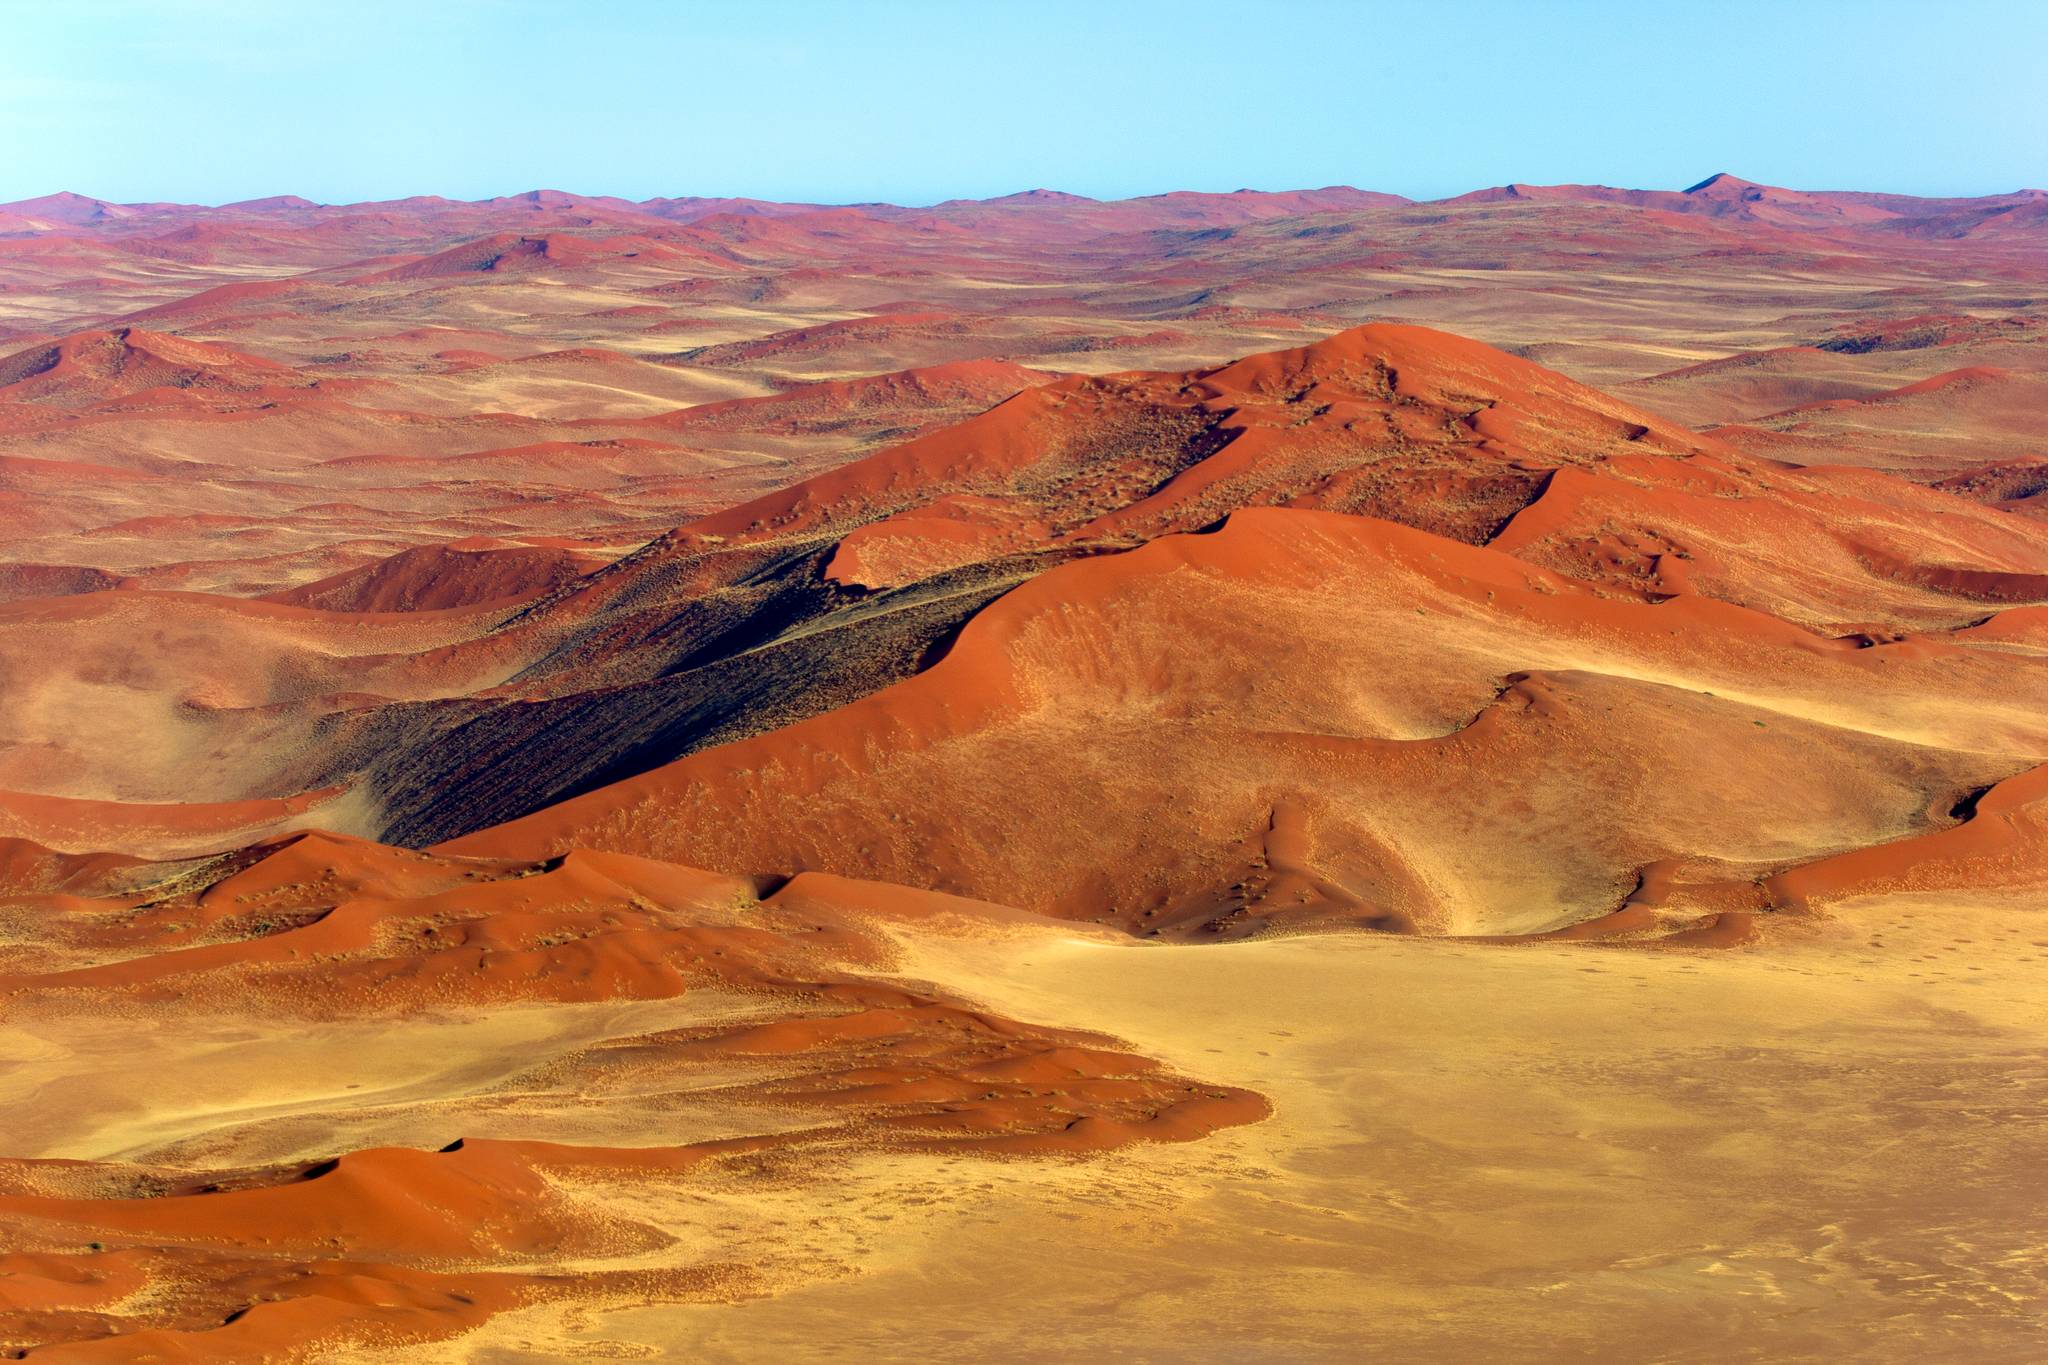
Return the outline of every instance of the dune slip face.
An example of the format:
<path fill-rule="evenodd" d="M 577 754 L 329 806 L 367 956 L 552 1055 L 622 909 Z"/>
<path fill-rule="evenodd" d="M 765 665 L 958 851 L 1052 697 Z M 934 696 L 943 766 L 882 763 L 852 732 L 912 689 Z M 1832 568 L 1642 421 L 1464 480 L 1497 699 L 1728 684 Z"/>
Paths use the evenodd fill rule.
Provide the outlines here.
<path fill-rule="evenodd" d="M 1516 184 L 1428 204 L 1348 188 L 1099 201 L 1045 191 L 917 208 L 533 194 L 469 203 L 122 205 L 65 194 L 0 206 L 0 1352 L 34 1361 L 976 1358 L 1397 1359 L 2029 1359 L 2038 1353 L 2048 1068 L 2048 327 L 2043 200 L 1796 192 L 1717 175 L 1682 192 Z"/>

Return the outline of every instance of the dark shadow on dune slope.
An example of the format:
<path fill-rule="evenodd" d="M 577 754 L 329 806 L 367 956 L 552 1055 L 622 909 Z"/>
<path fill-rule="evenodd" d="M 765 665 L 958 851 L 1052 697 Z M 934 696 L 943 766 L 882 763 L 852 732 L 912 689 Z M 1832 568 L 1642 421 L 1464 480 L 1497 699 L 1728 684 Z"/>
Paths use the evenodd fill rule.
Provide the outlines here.
<path fill-rule="evenodd" d="M 1012 585 L 1065 556 L 1027 556 L 964 568 L 902 589 L 870 593 L 834 585 L 819 574 L 827 549 L 787 558 L 768 569 L 737 606 L 728 598 L 701 598 L 674 612 L 651 609 L 634 652 L 654 676 L 540 700 L 478 698 L 383 708 L 342 739 L 337 767 L 360 763 L 381 809 L 380 840 L 422 847 L 469 833 L 664 764 L 701 749 L 758 734 L 840 706 L 923 669 L 965 620 Z"/>

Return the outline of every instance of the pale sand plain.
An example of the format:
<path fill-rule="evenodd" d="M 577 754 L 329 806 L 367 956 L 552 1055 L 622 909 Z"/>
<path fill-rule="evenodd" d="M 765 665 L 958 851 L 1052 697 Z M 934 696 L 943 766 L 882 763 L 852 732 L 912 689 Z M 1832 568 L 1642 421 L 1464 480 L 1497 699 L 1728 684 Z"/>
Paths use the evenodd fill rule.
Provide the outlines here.
<path fill-rule="evenodd" d="M 726 1302 L 515 1311 L 464 1338 L 384 1357 L 502 1363 L 561 1359 L 1002 1360 L 2037 1360 L 2048 1344 L 2048 908 L 2029 895 L 1869 897 L 1755 949 L 1708 952 L 1305 935 L 1205 946 L 1142 945 L 1058 927 L 899 932 L 900 972 L 1015 1015 L 1107 1031 L 1185 1071 L 1263 1092 L 1274 1117 L 1185 1145 L 1144 1145 L 1074 1160 L 864 1154 L 797 1184 L 735 1182 L 636 1210 L 682 1240 L 761 1276 Z"/>

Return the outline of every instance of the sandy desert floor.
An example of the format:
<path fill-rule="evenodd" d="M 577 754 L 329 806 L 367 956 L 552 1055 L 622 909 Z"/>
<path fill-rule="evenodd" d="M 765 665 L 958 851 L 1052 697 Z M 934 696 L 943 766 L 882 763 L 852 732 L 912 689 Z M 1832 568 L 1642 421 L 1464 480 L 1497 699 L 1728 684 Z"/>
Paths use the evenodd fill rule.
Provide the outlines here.
<path fill-rule="evenodd" d="M 2043 1104 L 2048 1103 L 2044 907 L 2035 899 L 1847 904 L 1826 931 L 1763 954 L 1653 953 L 1306 937 L 1199 948 L 1133 947 L 1048 934 L 1005 944 L 921 939 L 904 965 L 1020 1014 L 1082 1021 L 1185 1068 L 1268 1094 L 1276 1116 L 1189 1147 L 1150 1147 L 1049 1173 L 868 1165 L 848 1178 L 857 1206 L 891 1210 L 891 1245 L 864 1275 L 735 1306 L 630 1312 L 601 1319 L 588 1334 L 716 1359 L 746 1359 L 765 1347 L 821 1358 L 916 1354 L 935 1340 L 997 1358 L 1156 1359 L 1168 1338 L 1181 1359 L 1355 1359 L 1362 1350 L 1399 1358 L 1826 1359 L 1852 1338 L 1872 1358 L 2025 1359 L 2044 1341 Z M 920 1219 L 899 1211 L 920 1196 L 936 1211 Z"/>
<path fill-rule="evenodd" d="M 1551 944 L 1506 947 L 1315 934 L 1209 946 L 1149 945 L 1053 923 L 963 921 L 894 932 L 894 975 L 1015 1015 L 1110 1033 L 1178 1068 L 1269 1096 L 1274 1117 L 1189 1144 L 1141 1145 L 1087 1158 L 867 1154 L 831 1159 L 799 1179 L 727 1178 L 678 1196 L 626 1189 L 605 1197 L 676 1242 L 587 1262 L 592 1271 L 701 1258 L 738 1261 L 764 1276 L 703 1303 L 546 1305 L 509 1312 L 462 1339 L 359 1359 L 879 1359 L 958 1349 L 986 1359 L 1342 1359 L 1377 1350 L 1402 1358 L 1825 1359 L 1852 1338 L 1873 1358 L 2028 1359 L 2043 1341 L 2043 1107 L 2048 1105 L 2048 919 L 2037 897 L 1947 896 L 1861 900 L 1763 952 L 1648 951 Z M 568 1094 L 495 1123 L 537 1061 L 617 1038 L 747 1013 L 744 999 L 510 1009 L 356 1028 L 237 1025 L 215 1037 L 139 1038 L 128 1023 L 11 1040 L 6 1102 L 46 1126 L 11 1129 L 15 1150 L 101 1160 L 234 1149 L 244 1159 L 286 1160 L 335 1145 L 429 1144 L 451 1129 L 587 1142 L 647 1131 L 629 1104 Z M 669 1139 L 758 1130 L 767 1113 L 718 1105 Z"/>

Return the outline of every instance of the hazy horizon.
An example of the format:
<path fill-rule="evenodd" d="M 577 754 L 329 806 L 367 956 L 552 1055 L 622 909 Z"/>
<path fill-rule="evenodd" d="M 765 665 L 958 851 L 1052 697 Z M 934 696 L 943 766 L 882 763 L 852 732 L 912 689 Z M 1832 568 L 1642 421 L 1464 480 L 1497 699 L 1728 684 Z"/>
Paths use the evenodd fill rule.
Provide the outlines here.
<path fill-rule="evenodd" d="M 482 203 L 540 193 L 560 193 L 582 201 L 617 200 L 635 204 L 668 199 L 730 199 L 782 204 L 812 204 L 822 208 L 888 207 L 910 210 L 935 207 L 946 202 L 988 202 L 1027 193 L 1048 192 L 1073 195 L 1096 203 L 1164 197 L 1173 194 L 1293 193 L 1348 189 L 1372 193 L 1397 193 L 1367 184 L 1290 185 L 1266 187 L 1239 186 L 1228 189 L 1172 187 L 1107 198 L 1078 195 L 1057 185 L 1034 185 L 983 196 L 954 196 L 919 202 L 872 199 L 824 200 L 783 200 L 745 193 L 711 195 L 685 190 L 630 197 L 600 190 L 571 189 L 546 183 L 464 199 L 426 192 L 361 200 L 323 200 L 286 188 L 233 200 L 122 200 L 69 185 L 1 202 L 15 204 L 69 194 L 93 201 L 130 206 L 158 204 L 204 208 L 222 208 L 280 198 L 302 198 L 321 208 L 439 199 L 454 203 Z M 1433 199 L 1410 199 L 1415 204 L 1441 203 L 1468 194 L 1512 184 L 1535 187 L 1574 184 L 1618 190 L 1681 193 L 1724 175 L 1752 183 L 1764 184 L 1733 171 L 1721 171 L 1683 184 L 1627 185 L 1607 181 L 1547 182 L 1520 180 L 1475 186 Z M 1883 186 L 1853 185 L 1776 185 L 1767 187 L 1811 193 L 1851 193 L 1936 198 L 1986 198 L 2047 190 L 2032 184 L 1956 195 L 1920 195 Z"/>
<path fill-rule="evenodd" d="M 1744 4 L 1645 18 L 1609 0 L 1534 6 L 1475 0 L 1428 9 L 1299 0 L 1255 27 L 1210 0 L 1125 5 L 1103 14 L 1075 4 L 838 6 L 792 0 L 735 11 L 622 2 L 571 14 L 524 0 L 405 7 L 385 0 L 333 14 L 222 0 L 84 0 L 15 14 L 0 62 L 0 108 L 15 133 L 0 202 L 67 190 L 116 202 L 226 203 L 284 193 L 335 204 L 435 195 L 464 201 L 569 184 L 631 200 L 683 194 L 796 202 L 925 204 L 1047 187 L 1096 198 L 1349 184 L 1427 201 L 1509 182 L 1677 189 L 1719 170 L 1771 185 L 1947 197 L 2004 193 L 2043 183 L 2039 149 L 2048 143 L 2048 90 L 1987 68 L 1985 54 L 2048 49 L 2048 8 L 1966 2 L 1935 13 L 1893 0 L 1823 9 Z"/>

